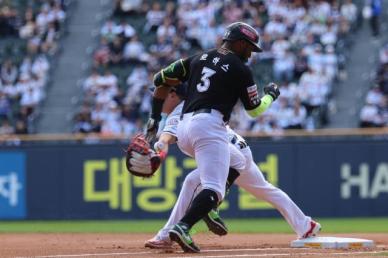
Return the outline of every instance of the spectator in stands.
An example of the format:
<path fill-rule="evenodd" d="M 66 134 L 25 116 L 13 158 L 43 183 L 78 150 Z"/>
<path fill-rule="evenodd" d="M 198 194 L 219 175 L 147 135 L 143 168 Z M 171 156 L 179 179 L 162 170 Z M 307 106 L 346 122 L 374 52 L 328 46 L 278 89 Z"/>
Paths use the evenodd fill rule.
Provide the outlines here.
<path fill-rule="evenodd" d="M 149 74 L 147 71 L 146 67 L 143 65 L 137 65 L 129 75 L 126 81 L 129 90 L 133 90 L 133 88 L 137 88 L 138 86 L 136 85 L 141 84 L 142 84 L 147 81 L 148 81 Z M 137 90 L 136 89 L 136 93 L 133 94 L 137 94 Z"/>
<path fill-rule="evenodd" d="M 17 35 L 18 23 L 18 19 L 17 12 L 16 10 L 11 8 L 7 5 L 3 5 L 5 6 L 0 6 L 0 36 L 4 37 Z"/>
<path fill-rule="evenodd" d="M 82 113 L 77 113 L 75 119 L 75 124 L 73 130 L 74 133 L 89 133 L 93 131 L 93 127 L 89 117 L 90 117 L 88 113 L 84 113 L 80 112 Z"/>
<path fill-rule="evenodd" d="M 263 51 L 264 52 L 259 53 L 260 58 L 261 60 L 272 59 L 274 55 L 272 51 L 272 39 L 270 34 L 264 32 L 262 35 L 260 44 Z"/>
<path fill-rule="evenodd" d="M 164 18 L 162 25 L 159 26 L 156 32 L 157 37 L 160 38 L 160 37 L 165 38 L 171 38 L 175 37 L 176 33 L 176 31 L 175 27 L 172 23 L 172 21 L 170 17 L 165 17 L 167 18 Z"/>
<path fill-rule="evenodd" d="M 8 119 L 2 119 L 4 120 L 0 121 L 1 122 L 0 127 L 0 135 L 2 135 L 13 134 L 15 130 L 14 131 L 14 127 L 13 127 Z"/>
<path fill-rule="evenodd" d="M 25 39 L 27 39 L 32 38 L 37 28 L 36 25 L 34 18 L 33 10 L 30 6 L 30 8 L 27 8 L 27 10 L 25 12 L 23 24 L 19 30 L 19 34 L 20 38 Z"/>
<path fill-rule="evenodd" d="M 49 5 L 46 4 L 42 5 L 40 13 L 39 12 L 36 18 L 36 26 L 37 24 L 38 33 L 41 35 L 45 32 L 50 22 L 54 22 L 55 18 L 53 14 L 54 13 L 50 13 L 50 9 Z"/>
<path fill-rule="evenodd" d="M 307 72 L 306 72 L 301 76 L 299 88 L 299 95 L 303 104 L 307 111 L 308 117 L 312 114 L 314 110 L 318 110 L 322 104 L 326 103 L 326 99 L 328 92 L 328 86 L 322 79 L 321 75 L 315 70 L 309 68 Z"/>
<path fill-rule="evenodd" d="M 115 37 L 111 43 L 109 45 L 110 59 L 110 63 L 113 65 L 117 65 L 122 64 L 123 58 L 123 46 L 121 41 L 122 41 L 120 37 Z"/>
<path fill-rule="evenodd" d="M 24 120 L 17 119 L 15 123 L 15 129 L 14 133 L 17 134 L 28 134 L 29 132 L 27 125 Z"/>
<path fill-rule="evenodd" d="M 146 50 L 143 44 L 138 38 L 135 34 L 131 39 L 124 47 L 123 57 L 126 62 L 134 64 L 141 63 L 146 63 L 149 59 L 149 55 L 146 51 Z"/>
<path fill-rule="evenodd" d="M 32 58 L 29 56 L 25 56 L 19 66 L 19 70 L 20 74 L 29 74 L 31 72 L 32 64 Z"/>
<path fill-rule="evenodd" d="M 101 29 L 100 33 L 102 37 L 106 39 L 109 42 L 113 41 L 113 40 L 120 32 L 120 30 L 118 26 L 117 27 L 113 20 L 107 20 Z"/>
<path fill-rule="evenodd" d="M 367 103 L 361 110 L 360 115 L 360 127 L 366 128 L 371 127 L 379 127 L 383 126 L 383 122 L 382 117 L 379 112 L 379 110 L 377 106 L 372 104 Z"/>
<path fill-rule="evenodd" d="M 23 107 L 27 109 L 28 115 L 29 117 L 34 112 L 41 99 L 41 96 L 39 95 L 39 91 L 35 90 L 31 87 L 28 87 L 25 91 L 21 92 L 21 96 L 20 103 L 21 107 Z"/>
<path fill-rule="evenodd" d="M 329 45 L 325 47 L 325 52 L 323 55 L 323 68 L 329 77 L 330 80 L 334 80 L 336 78 L 338 71 L 338 58 L 335 52 L 334 46 L 330 45 Z"/>
<path fill-rule="evenodd" d="M 226 24 L 228 24 L 239 21 L 242 19 L 243 14 L 243 10 L 238 6 L 237 2 L 233 1 L 227 1 L 224 6 L 223 13 L 223 19 Z"/>
<path fill-rule="evenodd" d="M 265 25 L 264 32 L 270 35 L 271 35 L 272 39 L 275 40 L 279 38 L 283 38 L 287 36 L 287 28 L 285 24 L 283 22 L 283 18 L 280 16 L 277 15 L 275 16 L 270 17 L 270 21 Z"/>
<path fill-rule="evenodd" d="M 45 81 L 47 78 L 47 74 L 50 68 L 50 66 L 49 62 L 47 58 L 44 54 L 39 54 L 34 60 L 32 64 L 31 71 L 31 72 L 40 78 L 44 79 Z"/>
<path fill-rule="evenodd" d="M 52 55 L 56 52 L 57 48 L 57 40 L 58 36 L 57 31 L 55 27 L 55 23 L 54 22 L 50 22 L 48 25 L 48 27 L 44 34 L 42 36 L 41 46 L 41 50 L 45 53 L 48 53 Z"/>
<path fill-rule="evenodd" d="M 12 118 L 10 117 L 12 112 L 10 99 L 7 96 L 1 89 L 1 86 L 0 89 L 0 121 L 3 120 L 8 119 Z"/>
<path fill-rule="evenodd" d="M 387 96 L 388 96 L 388 61 L 387 63 L 383 63 L 378 70 L 377 74 L 376 81 L 380 88 L 383 93 Z"/>
<path fill-rule="evenodd" d="M 142 0 L 116 0 L 115 3 L 114 15 L 120 16 L 125 15 L 131 15 L 143 13 L 144 6 Z"/>
<path fill-rule="evenodd" d="M 379 88 L 377 84 L 376 86 L 372 87 L 368 92 L 365 99 L 366 99 L 366 103 L 377 106 L 383 106 L 384 102 L 385 102 L 385 98 L 380 88 Z"/>
<path fill-rule="evenodd" d="M 165 11 L 163 11 L 159 2 L 155 1 L 152 5 L 151 10 L 147 12 L 146 19 L 146 23 L 144 27 L 144 31 L 147 32 L 151 31 L 154 32 L 156 31 L 158 27 L 162 24 L 163 20 L 166 16 L 166 15 Z"/>
<path fill-rule="evenodd" d="M 295 58 L 294 54 L 290 51 L 286 50 L 285 52 L 281 54 L 275 55 L 275 59 L 273 65 L 274 80 L 279 81 L 285 80 L 289 81 L 293 80 L 295 65 Z"/>
<path fill-rule="evenodd" d="M 107 65 L 110 60 L 110 53 L 108 40 L 106 38 L 102 37 L 100 41 L 100 43 L 94 54 L 94 64 L 97 68 L 100 65 Z"/>
<path fill-rule="evenodd" d="M 355 23 L 357 19 L 358 10 L 356 5 L 354 4 L 352 0 L 345 0 L 340 9 L 341 15 L 350 23 Z"/>
<path fill-rule="evenodd" d="M 149 50 L 152 57 L 156 59 L 157 61 L 162 67 L 167 64 L 170 63 L 172 56 L 171 58 L 171 54 L 173 51 L 172 44 L 167 39 L 163 37 L 159 37 L 156 44 L 151 45 Z"/>
<path fill-rule="evenodd" d="M 51 4 L 50 14 L 53 18 L 53 23 L 56 30 L 56 31 L 60 31 L 59 30 L 66 17 L 66 14 L 62 7 L 61 3 L 58 1 L 52 1 Z"/>
<path fill-rule="evenodd" d="M 1 70 L 0 72 L 1 78 L 4 82 L 6 84 L 15 82 L 18 75 L 18 70 L 16 66 L 12 61 L 13 60 L 9 59 L 5 61 L 4 62 L 1 66 Z"/>
<path fill-rule="evenodd" d="M 132 37 L 136 35 L 136 31 L 133 26 L 130 25 L 126 20 L 122 20 L 118 26 L 117 24 L 117 31 L 118 35 L 125 39 L 125 41 L 127 41 L 131 39 Z"/>
<path fill-rule="evenodd" d="M 385 43 L 385 47 L 384 45 L 379 52 L 379 60 L 380 64 L 384 64 L 383 65 L 388 63 L 388 42 L 386 45 Z"/>
<path fill-rule="evenodd" d="M 291 101 L 293 101 L 291 108 L 292 109 L 289 123 L 288 127 L 284 129 L 302 129 L 304 128 L 304 124 L 306 120 L 307 116 L 307 112 L 305 108 L 301 103 L 299 99 L 300 98 L 295 98 Z"/>
<path fill-rule="evenodd" d="M 371 11 L 370 23 L 372 31 L 373 36 L 377 37 L 380 33 L 380 18 L 382 10 L 382 4 L 381 0 L 366 0 L 368 4 L 370 4 L 372 13 Z"/>
<path fill-rule="evenodd" d="M 83 89 L 86 93 L 90 92 L 93 93 L 97 91 L 98 83 L 99 83 L 100 75 L 97 70 L 98 69 L 93 69 L 90 76 L 84 81 L 83 85 Z"/>
<path fill-rule="evenodd" d="M 325 46 L 326 45 L 334 45 L 337 41 L 337 31 L 333 24 L 328 22 L 327 24 L 328 24 L 327 28 L 325 32 L 321 34 L 320 38 L 320 42 Z"/>

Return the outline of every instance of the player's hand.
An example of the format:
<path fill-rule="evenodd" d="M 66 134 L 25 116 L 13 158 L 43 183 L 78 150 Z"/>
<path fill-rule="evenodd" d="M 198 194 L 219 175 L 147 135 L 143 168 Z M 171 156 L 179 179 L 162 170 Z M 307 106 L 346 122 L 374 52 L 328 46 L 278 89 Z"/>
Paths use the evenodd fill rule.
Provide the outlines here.
<path fill-rule="evenodd" d="M 167 143 L 161 142 L 162 141 L 157 141 L 154 145 L 154 149 L 157 154 L 159 154 L 159 155 L 162 159 L 163 161 L 167 155 L 168 148 Z"/>
<path fill-rule="evenodd" d="M 272 82 L 270 83 L 264 87 L 264 93 L 271 96 L 274 102 L 277 99 L 280 94 L 280 91 L 278 85 Z"/>
<path fill-rule="evenodd" d="M 159 121 L 158 121 L 153 118 L 149 118 L 146 127 L 146 133 L 145 137 L 148 142 L 151 142 L 155 140 L 157 132 L 158 132 Z"/>
<path fill-rule="evenodd" d="M 155 152 L 160 153 L 158 152 L 165 151 L 166 151 L 167 148 L 165 147 L 167 147 L 165 143 L 160 141 L 158 141 L 154 144 L 154 148 Z"/>

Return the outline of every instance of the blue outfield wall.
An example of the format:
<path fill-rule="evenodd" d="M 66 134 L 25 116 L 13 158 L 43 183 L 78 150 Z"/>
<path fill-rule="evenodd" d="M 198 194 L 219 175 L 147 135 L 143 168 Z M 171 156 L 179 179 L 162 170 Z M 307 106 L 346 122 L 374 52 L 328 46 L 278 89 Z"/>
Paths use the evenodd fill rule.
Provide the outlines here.
<path fill-rule="evenodd" d="M 160 171 L 150 179 L 135 178 L 127 174 L 123 158 L 125 143 L 111 144 L 86 145 L 80 144 L 58 144 L 30 145 L 0 148 L 0 219 L 134 219 L 167 218 L 176 200 L 185 175 L 195 167 L 195 161 L 184 155 L 174 146 Z M 388 139 L 345 139 L 341 140 L 319 139 L 297 140 L 293 139 L 271 140 L 248 140 L 255 159 L 268 180 L 282 189 L 295 201 L 306 214 L 315 217 L 388 216 Z M 256 200 L 250 195 L 234 186 L 223 205 L 223 216 L 236 218 L 241 217 L 264 217 L 279 216 L 278 212 L 265 202 Z"/>

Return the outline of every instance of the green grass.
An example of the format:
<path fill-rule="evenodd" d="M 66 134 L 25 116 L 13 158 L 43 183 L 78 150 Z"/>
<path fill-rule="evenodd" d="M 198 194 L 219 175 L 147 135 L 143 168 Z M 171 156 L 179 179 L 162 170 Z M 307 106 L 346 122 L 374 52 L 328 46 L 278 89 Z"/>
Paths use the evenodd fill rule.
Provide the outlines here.
<path fill-rule="evenodd" d="M 154 233 L 164 225 L 164 220 L 103 220 L 99 221 L 0 221 L 0 233 L 11 232 L 94 232 L 117 233 Z M 352 218 L 330 219 L 318 219 L 324 229 L 321 230 L 325 233 L 388 233 L 388 217 L 382 218 Z M 288 224 L 282 219 L 226 219 L 230 232 L 245 233 L 293 233 Z M 201 222 L 194 228 L 198 232 L 206 231 L 206 226 Z"/>

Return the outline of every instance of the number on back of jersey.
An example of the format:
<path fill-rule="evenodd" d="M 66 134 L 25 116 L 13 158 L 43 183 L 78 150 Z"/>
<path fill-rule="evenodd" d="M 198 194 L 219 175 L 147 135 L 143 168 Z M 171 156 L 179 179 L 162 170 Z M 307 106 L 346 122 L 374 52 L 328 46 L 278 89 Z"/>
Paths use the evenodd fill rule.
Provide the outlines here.
<path fill-rule="evenodd" d="M 216 71 L 207 67 L 203 67 L 201 74 L 202 74 L 201 81 L 201 82 L 197 84 L 197 89 L 199 92 L 203 92 L 207 91 L 210 86 L 210 82 L 209 78 L 215 74 L 216 72 Z"/>

